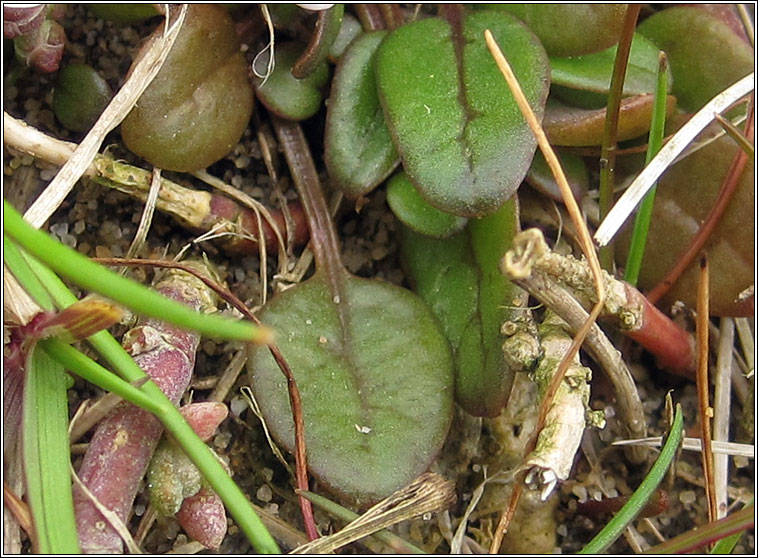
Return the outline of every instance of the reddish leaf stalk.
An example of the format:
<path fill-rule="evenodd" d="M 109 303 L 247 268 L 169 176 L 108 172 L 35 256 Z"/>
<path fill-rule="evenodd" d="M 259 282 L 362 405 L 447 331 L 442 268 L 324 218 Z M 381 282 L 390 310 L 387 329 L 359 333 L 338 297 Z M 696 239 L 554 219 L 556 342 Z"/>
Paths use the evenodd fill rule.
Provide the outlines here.
<path fill-rule="evenodd" d="M 659 283 L 647 295 L 648 300 L 655 305 L 668 291 L 699 254 L 724 213 L 736 190 L 740 179 L 748 162 L 748 156 L 742 149 L 738 149 L 726 174 L 718 195 L 710 211 L 701 225 L 688 248 L 680 257 L 674 266 Z M 754 97 L 751 95 L 744 132 L 745 137 L 751 140 L 754 132 Z"/>
<path fill-rule="evenodd" d="M 589 500 L 577 503 L 577 513 L 589 516 L 598 516 L 605 513 L 616 513 L 628 500 L 630 496 L 620 496 L 612 498 L 606 498 L 599 501 Z M 641 511 L 638 517 L 642 518 L 653 517 L 662 513 L 668 509 L 669 505 L 667 492 L 661 489 L 657 489 L 650 498 L 648 502 Z"/>
<path fill-rule="evenodd" d="M 117 514 L 122 520 L 126 520 L 141 479 L 144 475 L 163 428 L 158 419 L 146 411 L 124 402 L 100 423 L 91 441 L 79 472 L 81 480 L 104 506 Z M 124 336 L 124 344 L 139 365 L 175 404 L 188 386 L 192 373 L 199 336 L 154 319 L 146 319 Z M 78 531 L 82 550 L 88 553 L 119 553 L 123 551 L 122 542 L 117 533 L 80 489 L 74 488 L 74 500 Z M 204 310 L 214 305 L 211 294 L 193 278 L 173 270 L 154 286 L 158 292 L 198 310 Z"/>
<path fill-rule="evenodd" d="M 363 28 L 366 32 L 385 29 L 385 23 L 378 5 L 362 3 L 355 5 L 354 9 Z"/>

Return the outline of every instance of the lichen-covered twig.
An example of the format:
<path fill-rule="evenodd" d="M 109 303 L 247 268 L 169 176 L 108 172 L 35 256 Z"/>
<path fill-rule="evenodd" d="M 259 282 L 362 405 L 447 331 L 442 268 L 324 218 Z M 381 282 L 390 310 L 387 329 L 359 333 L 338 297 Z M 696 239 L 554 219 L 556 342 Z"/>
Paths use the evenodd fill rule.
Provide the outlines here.
<path fill-rule="evenodd" d="M 578 301 L 547 274 L 538 269 L 536 262 L 544 255 L 546 248 L 541 232 L 533 228 L 516 235 L 513 241 L 513 249 L 508 252 L 501 263 L 501 269 L 510 279 L 552 310 L 568 323 L 574 331 L 586 321 L 588 314 Z M 593 358 L 602 366 L 615 388 L 620 412 L 624 419 L 630 437 L 644 437 L 646 429 L 645 418 L 640 399 L 633 379 L 619 352 L 595 323 L 585 339 L 585 347 Z M 628 456 L 638 463 L 644 459 L 644 451 L 635 451 Z"/>
<path fill-rule="evenodd" d="M 656 308 L 634 287 L 603 272 L 603 279 L 607 295 L 600 318 L 613 323 L 624 333 L 654 355 L 663 368 L 689 378 L 693 377 L 695 363 L 693 337 Z M 537 229 L 529 229 L 518 236 L 518 243 L 515 238 L 508 265 L 512 271 L 527 275 L 531 274 L 544 275 L 569 288 L 573 296 L 586 307 L 597 302 L 592 274 L 586 262 L 570 256 L 564 256 L 549 249 L 541 232 Z M 515 257 L 520 260 L 519 266 L 514 267 Z"/>
<path fill-rule="evenodd" d="M 581 365 L 578 353 L 565 375 L 562 383 L 552 402 L 546 418 L 544 428 L 540 431 L 536 448 L 526 457 L 523 467 L 529 471 L 524 481 L 533 488 L 541 489 L 541 500 L 546 500 L 559 480 L 567 480 L 576 452 L 580 445 L 584 428 L 589 424 L 604 426 L 604 419 L 589 410 L 591 370 Z M 533 376 L 541 394 L 545 392 L 562 358 L 572 341 L 568 324 L 552 312 L 548 313 L 539 328 L 539 337 L 541 348 L 541 357 Z"/>
<path fill-rule="evenodd" d="M 99 425 L 91 441 L 79 472 L 79 477 L 101 504 L 118 514 L 122 521 L 126 519 L 149 460 L 163 430 L 159 420 L 148 412 L 123 402 Z M 199 336 L 195 333 L 184 331 L 154 319 L 146 319 L 124 337 L 124 344 L 138 364 L 164 392 L 170 400 L 177 402 L 188 385 L 192 373 Z M 74 498 L 78 529 L 82 551 L 91 553 L 122 552 L 122 542 L 115 530 L 104 519 L 93 503 L 82 491 L 75 488 Z M 177 270 L 171 270 L 155 284 L 155 289 L 162 294 L 198 310 L 209 311 L 215 309 L 215 297 L 202 283 L 192 276 Z"/>

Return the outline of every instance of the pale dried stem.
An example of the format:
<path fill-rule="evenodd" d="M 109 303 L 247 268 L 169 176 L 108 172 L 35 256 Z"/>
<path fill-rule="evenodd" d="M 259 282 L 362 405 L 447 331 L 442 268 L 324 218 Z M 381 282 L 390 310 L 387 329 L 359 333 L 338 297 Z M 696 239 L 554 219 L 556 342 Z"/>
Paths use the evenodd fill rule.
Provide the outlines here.
<path fill-rule="evenodd" d="M 755 343 L 754 342 L 753 333 L 751 330 L 750 324 L 747 318 L 736 318 L 735 321 L 737 332 L 742 348 L 742 352 L 749 372 L 750 371 L 754 370 Z"/>
<path fill-rule="evenodd" d="M 88 406 L 81 414 L 77 414 L 71 422 L 69 436 L 69 443 L 74 444 L 92 428 L 97 424 L 115 408 L 124 399 L 112 392 L 108 392 L 97 400 L 94 404 Z"/>
<path fill-rule="evenodd" d="M 247 360 L 247 352 L 244 348 L 236 353 L 219 378 L 213 390 L 206 400 L 221 402 L 225 400 L 229 392 L 236 382 Z"/>
<path fill-rule="evenodd" d="M 350 523 L 340 531 L 332 535 L 318 539 L 295 549 L 291 554 L 315 554 L 332 552 L 338 548 L 402 521 L 428 513 L 440 512 L 455 503 L 455 490 L 454 483 L 434 473 L 425 473 L 407 486 L 397 491 L 371 508 L 361 516 Z"/>
<path fill-rule="evenodd" d="M 541 233 L 532 228 L 515 237 L 513 243 L 514 248 L 508 252 L 501 263 L 501 269 L 510 279 L 552 310 L 568 323 L 574 332 L 586 322 L 587 312 L 577 300 L 548 275 L 534 267 L 534 262 L 541 257 L 547 248 L 540 243 Z M 586 339 L 586 349 L 603 368 L 616 389 L 620 410 L 629 431 L 630 438 L 644 436 L 645 428 L 644 414 L 634 381 L 619 352 L 596 324 L 592 324 Z M 637 462 L 644 460 L 644 451 L 635 451 L 629 457 Z"/>
<path fill-rule="evenodd" d="M 734 321 L 730 318 L 722 318 L 715 375 L 714 404 L 713 441 L 729 441 L 729 426 L 731 411 L 731 383 L 733 359 L 734 331 Z M 725 517 L 728 505 L 727 496 L 729 456 L 724 454 L 717 454 L 713 457 L 714 471 L 715 498 L 717 506 L 717 519 Z"/>
<path fill-rule="evenodd" d="M 540 408 L 537 430 L 542 428 L 549 405 L 558 389 L 563 377 L 573 358 L 578 351 L 600 312 L 605 298 L 600 266 L 591 237 L 561 166 L 538 120 L 524 94 L 517 79 L 489 29 L 483 32 L 488 48 L 507 83 L 522 114 L 526 120 L 556 180 L 566 207 L 579 235 L 583 251 L 592 270 L 596 285 L 598 302 L 592 310 L 586 320 L 575 332 L 575 338 L 561 362 Z M 491 553 L 497 552 L 514 512 L 520 496 L 520 489 L 517 487 L 513 494 L 509 507 L 502 515 L 490 548 Z"/>
<path fill-rule="evenodd" d="M 161 169 L 155 167 L 152 173 L 150 186 L 145 204 L 135 236 L 127 251 L 126 258 L 136 257 L 144 245 L 152 220 L 161 186 Z"/>
<path fill-rule="evenodd" d="M 615 235 L 643 198 L 664 171 L 671 165 L 674 160 L 710 122 L 714 119 L 715 115 L 721 113 L 736 101 L 751 91 L 754 87 L 754 73 L 751 73 L 717 95 L 702 108 L 670 139 L 630 185 L 605 218 L 596 231 L 595 238 L 600 246 L 607 244 Z"/>
<path fill-rule="evenodd" d="M 113 98 L 80 144 L 76 147 L 73 154 L 64 164 L 53 180 L 25 213 L 24 218 L 32 225 L 39 228 L 59 206 L 79 179 L 89 168 L 105 136 L 123 120 L 161 68 L 167 57 L 175 41 L 182 26 L 187 7 L 183 4 L 176 20 L 164 29 L 164 33 L 145 50 L 121 89 Z"/>
<path fill-rule="evenodd" d="M 526 457 L 523 468 L 528 471 L 527 482 L 532 488 L 541 490 L 541 500 L 546 500 L 558 480 L 562 481 L 567 479 L 587 423 L 586 419 L 589 409 L 591 371 L 581 365 L 578 354 L 576 354 L 564 376 L 563 382 L 552 401 L 535 449 Z M 534 379 L 538 386 L 541 395 L 547 390 L 562 358 L 572 341 L 568 324 L 549 310 L 539 328 L 540 352 L 541 356 L 540 361 L 534 373 Z"/>

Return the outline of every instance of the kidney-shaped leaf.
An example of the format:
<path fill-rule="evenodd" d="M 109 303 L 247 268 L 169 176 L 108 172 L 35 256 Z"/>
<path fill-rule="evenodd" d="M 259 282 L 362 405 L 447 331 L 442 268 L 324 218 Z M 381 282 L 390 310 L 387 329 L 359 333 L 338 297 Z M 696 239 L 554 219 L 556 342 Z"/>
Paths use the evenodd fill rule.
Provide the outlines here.
<path fill-rule="evenodd" d="M 492 57 L 486 47 L 483 37 L 484 29 L 490 29 L 510 62 L 527 98 L 538 115 L 542 114 L 549 86 L 547 57 L 538 40 L 526 27 L 510 14 L 493 11 L 483 11 L 469 15 L 453 24 L 439 18 L 431 18 L 400 27 L 386 37 L 376 55 L 376 72 L 379 95 L 392 135 L 406 171 L 424 198 L 438 209 L 462 216 L 480 216 L 494 211 L 516 191 L 530 164 L 536 143 Z"/>
<path fill-rule="evenodd" d="M 503 359 L 501 326 L 507 320 L 514 319 L 520 291 L 501 274 L 498 268 L 499 260 L 510 247 L 512 236 L 518 231 L 518 214 L 515 201 L 508 201 L 497 213 L 481 219 L 472 219 L 464 231 L 448 239 L 436 239 L 423 236 L 408 229 L 403 229 L 402 244 L 403 259 L 416 292 L 430 307 L 440 321 L 453 349 L 456 379 L 455 384 L 456 401 L 469 413 L 480 416 L 498 416 L 507 401 L 512 383 L 512 373 Z"/>
<path fill-rule="evenodd" d="M 386 34 L 384 30 L 363 35 L 352 42 L 340 60 L 332 84 L 332 90 L 327 109 L 325 141 L 325 160 L 330 176 L 348 197 L 355 198 L 365 194 L 386 178 L 398 163 L 399 158 L 387 128 L 377 94 L 373 65 L 375 52 Z"/>
<path fill-rule="evenodd" d="M 313 278 L 280 294 L 268 303 L 259 315 L 262 321 L 281 333 L 276 342 L 293 371 L 302 399 L 309 470 L 336 493 L 360 505 L 379 500 L 412 480 L 426 469 L 442 446 L 451 420 L 453 387 L 450 349 L 435 320 L 423 302 L 408 291 L 395 286 L 339 273 L 339 296 L 328 284 L 323 273 L 318 272 Z M 294 450 L 294 429 L 284 376 L 265 347 L 252 347 L 248 362 L 252 386 L 268 426 L 276 440 L 290 451 Z"/>

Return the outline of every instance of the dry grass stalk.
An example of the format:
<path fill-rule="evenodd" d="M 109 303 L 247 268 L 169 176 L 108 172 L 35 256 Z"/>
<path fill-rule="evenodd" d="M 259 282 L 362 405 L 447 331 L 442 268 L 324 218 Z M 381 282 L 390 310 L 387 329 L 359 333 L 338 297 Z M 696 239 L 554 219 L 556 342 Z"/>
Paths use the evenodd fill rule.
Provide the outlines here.
<path fill-rule="evenodd" d="M 438 512 L 446 509 L 455 502 L 455 490 L 454 483 L 434 473 L 425 473 L 405 487 L 397 491 L 371 508 L 365 513 L 335 534 L 318 539 L 295 549 L 292 554 L 312 554 L 332 552 L 338 548 L 402 521 L 425 514 Z"/>
<path fill-rule="evenodd" d="M 614 206 L 596 231 L 595 238 L 600 246 L 607 244 L 615 235 L 640 202 L 660 176 L 671 164 L 676 158 L 713 119 L 714 115 L 722 112 L 754 88 L 754 72 L 740 80 L 716 96 L 699 111 L 668 141 L 637 177 Z"/>
<path fill-rule="evenodd" d="M 700 263 L 700 272 L 697 293 L 697 311 L 696 328 L 698 363 L 697 370 L 697 384 L 699 415 L 701 426 L 701 437 L 703 450 L 701 454 L 705 481 L 705 489 L 708 506 L 708 514 L 709 522 L 716 521 L 717 509 L 714 482 L 714 465 L 712 445 L 711 422 L 713 415 L 713 409 L 709 403 L 709 382 L 708 378 L 709 344 L 708 334 L 709 324 L 709 269 L 707 257 L 703 256 Z"/>

